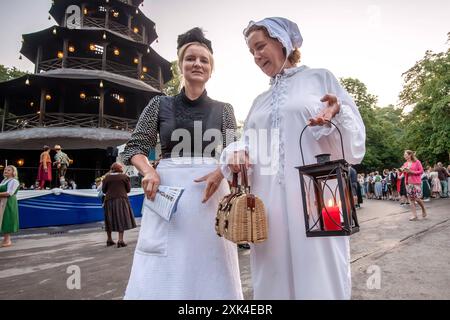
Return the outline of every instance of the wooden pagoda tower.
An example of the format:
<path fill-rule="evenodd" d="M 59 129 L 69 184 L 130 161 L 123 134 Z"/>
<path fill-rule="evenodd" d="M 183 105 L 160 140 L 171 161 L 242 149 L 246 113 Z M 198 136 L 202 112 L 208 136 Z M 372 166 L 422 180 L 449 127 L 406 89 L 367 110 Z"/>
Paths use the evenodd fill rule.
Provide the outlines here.
<path fill-rule="evenodd" d="M 155 52 L 150 46 L 157 38 L 155 23 L 145 16 L 139 8 L 144 0 L 54 0 L 49 13 L 58 24 L 47 29 L 34 33 L 23 35 L 21 54 L 35 64 L 34 73 L 9 81 L 0 83 L 0 103 L 4 112 L 0 115 L 0 164 L 6 161 L 19 167 L 21 181 L 29 185 L 36 179 L 39 155 L 44 144 L 52 147 L 58 143 L 74 161 L 67 175 L 69 179 L 73 178 L 80 187 L 89 187 L 96 177 L 107 170 L 113 158 L 115 148 L 129 139 L 141 112 L 153 96 L 161 94 L 162 86 L 172 78 L 170 63 Z"/>

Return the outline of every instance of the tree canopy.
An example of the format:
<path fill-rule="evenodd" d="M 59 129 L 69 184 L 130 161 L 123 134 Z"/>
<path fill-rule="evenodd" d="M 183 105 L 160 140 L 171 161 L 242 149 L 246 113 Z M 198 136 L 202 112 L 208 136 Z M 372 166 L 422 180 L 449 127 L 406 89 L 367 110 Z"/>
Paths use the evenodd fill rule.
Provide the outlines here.
<path fill-rule="evenodd" d="M 28 73 L 26 72 L 20 71 L 20 70 L 14 67 L 10 68 L 0 64 L 0 82 L 7 81 L 17 78 L 18 78 L 26 74 Z"/>
<path fill-rule="evenodd" d="M 411 68 L 403 74 L 404 80 L 404 87 L 399 97 L 403 108 L 408 107 L 413 107 L 412 111 L 404 117 L 404 132 L 402 143 L 407 149 L 415 150 L 419 159 L 432 164 L 439 161 L 446 162 L 450 161 L 450 47 L 446 52 L 434 53 L 431 51 L 427 51 L 424 57 L 420 60 Z M 448 42 L 450 45 L 450 33 L 448 33 Z"/>
<path fill-rule="evenodd" d="M 174 96 L 178 94 L 181 88 L 182 75 L 181 74 L 178 67 L 177 61 L 173 61 L 171 64 L 171 68 L 173 76 L 173 77 L 165 86 L 163 90 L 164 93 L 169 96 Z"/>

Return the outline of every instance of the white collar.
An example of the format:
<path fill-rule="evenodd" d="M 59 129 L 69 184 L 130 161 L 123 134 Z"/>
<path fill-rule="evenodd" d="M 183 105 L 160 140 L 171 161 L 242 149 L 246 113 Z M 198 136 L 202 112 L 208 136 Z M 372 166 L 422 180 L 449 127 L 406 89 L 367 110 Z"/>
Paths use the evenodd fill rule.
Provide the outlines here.
<path fill-rule="evenodd" d="M 279 79 L 283 78 L 287 78 L 292 76 L 297 73 L 307 69 L 309 68 L 305 65 L 301 65 L 303 66 L 288 68 L 284 69 L 283 71 L 270 79 L 270 85 L 274 85 L 274 84 L 278 83 Z"/>

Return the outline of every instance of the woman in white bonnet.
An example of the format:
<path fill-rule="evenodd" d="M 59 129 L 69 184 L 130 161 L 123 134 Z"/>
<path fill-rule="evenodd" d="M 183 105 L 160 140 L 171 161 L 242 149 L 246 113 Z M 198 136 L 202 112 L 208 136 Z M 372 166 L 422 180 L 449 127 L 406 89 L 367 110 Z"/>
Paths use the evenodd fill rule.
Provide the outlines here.
<path fill-rule="evenodd" d="M 223 174 L 229 177 L 231 171 L 239 172 L 238 163 L 251 163 L 252 171 L 251 181 L 253 193 L 262 198 L 267 209 L 269 233 L 267 241 L 251 246 L 251 262 L 254 299 L 351 299 L 350 247 L 348 237 L 306 237 L 298 172 L 296 166 L 302 165 L 299 146 L 300 131 L 308 124 L 312 126 L 304 133 L 302 144 L 305 155 L 305 164 L 316 163 L 315 155 L 329 153 L 332 160 L 342 158 L 338 133 L 333 126 L 324 126 L 327 120 L 333 120 L 343 134 L 345 157 L 348 163 L 360 163 L 365 153 L 365 128 L 357 107 L 348 93 L 344 90 L 331 72 L 324 69 L 316 69 L 297 65 L 301 59 L 299 50 L 303 40 L 297 25 L 284 18 L 275 17 L 253 22 L 243 31 L 255 63 L 270 79 L 270 87 L 255 99 L 245 122 L 243 139 L 228 146 L 222 154 Z M 263 162 L 260 151 L 270 163 Z M 266 139 L 251 140 L 255 135 Z"/>

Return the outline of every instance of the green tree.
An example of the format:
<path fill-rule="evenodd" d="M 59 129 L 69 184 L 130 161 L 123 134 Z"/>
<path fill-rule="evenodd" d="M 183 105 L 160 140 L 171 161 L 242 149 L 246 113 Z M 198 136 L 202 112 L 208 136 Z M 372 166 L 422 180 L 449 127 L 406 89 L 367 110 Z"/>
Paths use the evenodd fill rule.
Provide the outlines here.
<path fill-rule="evenodd" d="M 20 77 L 26 74 L 28 73 L 26 72 L 21 71 L 15 67 L 9 68 L 3 65 L 0 65 L 0 82 L 7 81 Z"/>
<path fill-rule="evenodd" d="M 182 75 L 181 74 L 178 67 L 177 61 L 173 61 L 171 64 L 171 68 L 173 77 L 169 82 L 167 82 L 163 89 L 164 93 L 169 96 L 173 96 L 178 94 L 181 88 Z"/>
<path fill-rule="evenodd" d="M 357 79 L 351 78 L 344 78 L 340 80 L 343 86 L 353 98 L 358 107 L 366 129 L 366 153 L 361 165 L 366 171 L 381 170 L 396 167 L 400 164 L 402 152 L 402 148 L 398 141 L 402 138 L 402 130 L 400 126 L 402 109 L 397 109 L 391 105 L 385 108 L 380 108 L 376 106 L 377 102 L 377 96 L 370 94 L 367 89 L 366 85 Z"/>
<path fill-rule="evenodd" d="M 415 150 L 419 159 L 432 164 L 438 161 L 447 162 L 450 160 L 450 47 L 446 52 L 436 53 L 427 50 L 424 57 L 420 60 L 411 68 L 403 74 L 404 80 L 403 89 L 399 96 L 403 108 L 409 106 L 414 108 L 406 117 L 404 122 L 405 130 L 403 140 L 403 144 L 405 148 Z M 450 43 L 450 31 L 448 34 L 448 43 Z"/>

